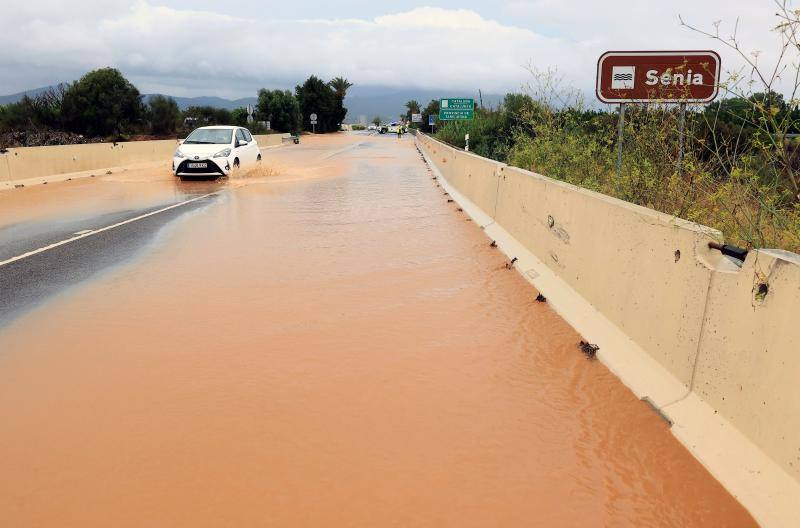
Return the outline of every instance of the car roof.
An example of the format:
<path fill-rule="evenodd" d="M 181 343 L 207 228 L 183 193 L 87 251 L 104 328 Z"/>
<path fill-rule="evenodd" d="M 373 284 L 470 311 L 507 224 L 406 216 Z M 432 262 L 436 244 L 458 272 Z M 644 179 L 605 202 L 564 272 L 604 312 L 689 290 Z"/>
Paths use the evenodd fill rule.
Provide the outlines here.
<path fill-rule="evenodd" d="M 229 130 L 233 130 L 238 128 L 242 128 L 243 127 L 224 125 L 215 125 L 213 126 L 207 126 L 197 128 L 199 129 L 216 129 Z"/>

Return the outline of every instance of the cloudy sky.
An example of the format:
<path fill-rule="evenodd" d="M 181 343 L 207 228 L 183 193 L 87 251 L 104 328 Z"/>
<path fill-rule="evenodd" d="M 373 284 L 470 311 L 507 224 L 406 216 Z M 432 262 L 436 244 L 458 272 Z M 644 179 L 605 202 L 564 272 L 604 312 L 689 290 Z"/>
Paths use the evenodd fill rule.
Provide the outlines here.
<path fill-rule="evenodd" d="M 242 0 L 223 2 L 203 0 L 0 0 L 0 95 L 75 79 L 90 69 L 110 65 L 119 68 L 144 92 L 161 92 L 179 96 L 212 95 L 235 97 L 252 95 L 258 87 L 290 88 L 313 72 L 325 78 L 342 75 L 361 86 L 372 85 L 471 90 L 499 93 L 519 88 L 530 78 L 524 67 L 530 62 L 539 68 L 556 67 L 571 85 L 590 92 L 598 55 L 608 49 L 715 49 L 722 52 L 725 67 L 739 64 L 723 46 L 679 26 L 678 15 L 709 30 L 720 20 L 722 34 L 728 35 L 739 17 L 739 36 L 748 48 L 762 51 L 759 60 L 766 63 L 776 54 L 778 38 L 770 29 L 776 25 L 774 0 L 531 0 L 453 1 L 415 0 L 391 2 L 372 0 Z"/>

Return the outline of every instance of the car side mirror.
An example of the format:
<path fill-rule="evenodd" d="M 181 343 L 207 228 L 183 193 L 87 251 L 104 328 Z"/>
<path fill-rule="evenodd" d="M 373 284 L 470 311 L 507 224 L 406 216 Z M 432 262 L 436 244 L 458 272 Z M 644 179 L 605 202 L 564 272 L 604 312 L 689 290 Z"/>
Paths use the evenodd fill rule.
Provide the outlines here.
<path fill-rule="evenodd" d="M 245 140 L 237 140 L 237 147 L 243 146 L 249 144 L 249 142 Z"/>

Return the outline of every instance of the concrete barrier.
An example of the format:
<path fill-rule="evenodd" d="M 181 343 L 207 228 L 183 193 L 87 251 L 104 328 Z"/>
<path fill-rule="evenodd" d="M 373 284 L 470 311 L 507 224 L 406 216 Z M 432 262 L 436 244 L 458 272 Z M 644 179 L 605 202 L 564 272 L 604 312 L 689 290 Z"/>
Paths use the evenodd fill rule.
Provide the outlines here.
<path fill-rule="evenodd" d="M 5 155 L 9 165 L 10 180 L 22 182 L 29 180 L 72 173 L 103 169 L 170 158 L 177 145 L 177 140 L 165 140 L 122 143 L 105 143 L 17 148 L 9 149 Z"/>
<path fill-rule="evenodd" d="M 101 173 L 107 170 L 142 163 L 168 162 L 179 143 L 176 139 L 149 141 L 68 145 L 13 148 L 0 155 L 0 189 L 20 185 L 89 175 L 91 171 Z M 254 136 L 262 148 L 279 147 L 291 134 L 268 134 Z"/>
<path fill-rule="evenodd" d="M 451 171 L 450 178 L 454 185 L 468 198 L 488 214 L 494 216 L 498 196 L 499 180 L 503 175 L 505 165 L 474 155 L 466 153 L 457 156 L 452 148 L 449 154 L 451 161 Z"/>
<path fill-rule="evenodd" d="M 741 430 L 796 479 L 800 479 L 800 330 L 797 325 L 800 314 L 800 255 L 778 250 L 757 250 L 749 254 L 741 270 L 735 272 L 715 271 L 709 293 L 693 388 L 694 392 Z M 800 504 L 797 521 L 800 527 Z"/>
<path fill-rule="evenodd" d="M 519 256 L 518 268 L 577 330 L 601 345 L 599 356 L 627 385 L 671 422 L 673 432 L 765 526 L 800 526 L 800 333 L 796 330 L 800 304 L 800 255 L 776 250 L 752 250 L 741 268 L 707 246 L 710 241 L 722 242 L 723 234 L 713 229 L 458 150 L 419 133 L 416 143 L 446 187 L 462 206 L 511 257 Z"/>
<path fill-rule="evenodd" d="M 266 148 L 278 146 L 282 145 L 292 135 L 287 133 L 281 133 L 279 134 L 274 134 L 254 135 L 254 137 L 258 143 L 261 148 Z"/>
<path fill-rule="evenodd" d="M 9 164 L 7 156 L 7 152 L 6 154 L 0 154 L 0 190 L 9 185 L 10 179 Z"/>
<path fill-rule="evenodd" d="M 711 276 L 710 261 L 716 258 L 708 248 L 708 242 L 720 238 L 718 232 L 641 207 L 519 169 L 507 167 L 500 181 L 495 220 L 546 264 L 582 296 L 649 353 L 688 388 L 696 357 L 706 297 Z"/>

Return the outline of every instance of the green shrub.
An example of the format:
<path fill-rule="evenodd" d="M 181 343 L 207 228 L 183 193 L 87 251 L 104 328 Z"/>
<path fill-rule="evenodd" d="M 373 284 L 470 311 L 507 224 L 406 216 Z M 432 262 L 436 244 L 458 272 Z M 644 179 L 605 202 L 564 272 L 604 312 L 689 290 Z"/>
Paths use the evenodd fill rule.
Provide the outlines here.
<path fill-rule="evenodd" d="M 626 115 L 621 172 L 617 173 L 617 114 L 612 112 L 584 111 L 578 106 L 555 108 L 545 100 L 535 100 L 518 94 L 507 96 L 502 107 L 493 111 L 478 110 L 473 121 L 449 122 L 436 133 L 437 138 L 459 148 L 465 147 L 464 134 L 470 133 L 470 150 L 481 155 L 672 215 L 719 229 L 725 234 L 727 242 L 746 247 L 773 247 L 800 252 L 800 201 L 792 192 L 791 181 L 775 168 L 775 141 L 763 131 L 757 134 L 725 122 L 718 128 L 707 117 L 708 110 L 698 109 L 689 112 L 686 122 L 685 158 L 680 171 L 677 166 L 678 148 L 678 113 L 675 107 L 629 105 Z M 783 152 L 778 141 L 778 155 L 791 159 L 794 152 L 800 153 L 799 145 L 788 141 Z M 721 107 L 740 107 L 732 102 Z"/>
<path fill-rule="evenodd" d="M 177 104 L 174 99 L 166 97 L 162 95 L 154 95 L 148 102 L 148 117 L 150 124 L 152 134 L 159 135 L 171 135 L 175 133 L 179 124 L 180 118 L 180 111 Z"/>
<path fill-rule="evenodd" d="M 88 135 L 101 136 L 118 135 L 130 131 L 144 120 L 145 110 L 139 91 L 115 68 L 102 68 L 90 72 L 68 87 L 63 97 L 62 114 L 68 130 Z"/>

